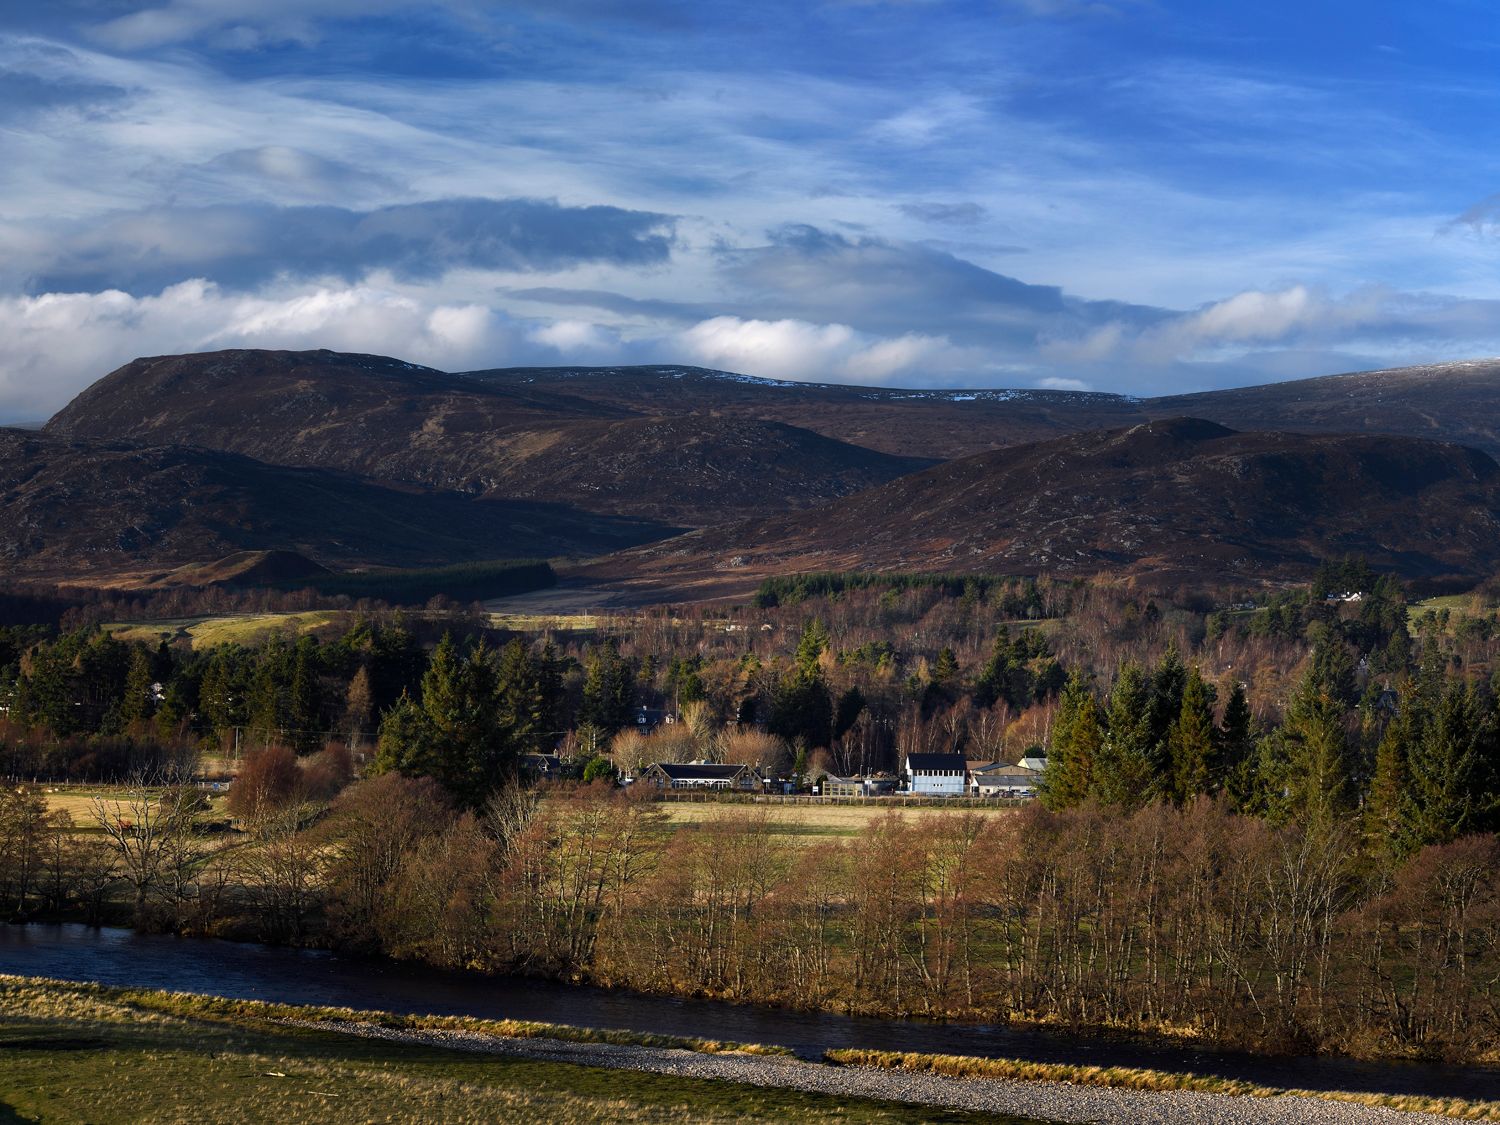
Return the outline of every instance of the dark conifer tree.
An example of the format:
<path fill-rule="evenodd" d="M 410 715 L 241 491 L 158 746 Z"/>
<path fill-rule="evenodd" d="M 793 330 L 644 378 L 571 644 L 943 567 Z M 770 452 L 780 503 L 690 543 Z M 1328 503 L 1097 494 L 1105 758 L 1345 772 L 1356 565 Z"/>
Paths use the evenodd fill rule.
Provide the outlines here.
<path fill-rule="evenodd" d="M 1106 731 L 1094 768 L 1093 791 L 1103 805 L 1135 809 L 1149 801 L 1159 788 L 1161 777 L 1150 725 L 1151 686 L 1139 665 L 1127 663 L 1120 670 L 1109 698 Z"/>
<path fill-rule="evenodd" d="M 1219 761 L 1219 746 L 1213 722 L 1213 692 L 1195 666 L 1189 670 L 1182 692 L 1179 715 L 1168 737 L 1168 751 L 1172 781 L 1172 798 L 1178 805 L 1215 791 L 1217 778 L 1222 774 Z"/>
<path fill-rule="evenodd" d="M 1087 799 L 1095 787 L 1095 768 L 1101 754 L 1104 737 L 1100 713 L 1089 683 L 1081 671 L 1075 670 L 1064 688 L 1055 719 L 1039 796 L 1045 806 L 1055 810 L 1074 806 Z"/>

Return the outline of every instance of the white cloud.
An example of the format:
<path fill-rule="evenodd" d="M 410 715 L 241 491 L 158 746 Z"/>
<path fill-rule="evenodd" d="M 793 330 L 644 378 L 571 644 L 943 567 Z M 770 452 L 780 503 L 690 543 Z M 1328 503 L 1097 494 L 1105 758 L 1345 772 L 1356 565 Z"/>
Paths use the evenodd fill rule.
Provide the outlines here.
<path fill-rule="evenodd" d="M 511 327 L 504 316 L 481 306 L 440 304 L 369 286 L 322 288 L 280 296 L 233 296 L 200 279 L 169 287 L 156 295 L 136 297 L 117 291 L 0 298 L 0 418 L 21 419 L 49 415 L 89 383 L 136 356 L 236 347 L 326 348 L 386 354 L 445 369 L 470 369 L 494 365 L 507 357 L 514 346 Z"/>
<path fill-rule="evenodd" d="M 841 323 L 816 324 L 794 319 L 760 320 L 721 315 L 696 324 L 680 333 L 676 341 L 681 349 L 702 364 L 769 378 L 879 383 L 925 371 L 940 363 L 948 368 L 973 359 L 944 338 L 912 334 L 886 339 L 871 337 Z"/>
<path fill-rule="evenodd" d="M 606 328 L 590 322 L 576 319 L 560 319 L 532 328 L 527 334 L 528 340 L 552 349 L 566 357 L 586 357 L 603 356 L 619 346 L 619 338 Z"/>
<path fill-rule="evenodd" d="M 407 0 L 253 0 L 171 0 L 159 6 L 147 8 L 94 25 L 90 30 L 93 38 L 115 49 L 131 51 L 184 42 L 207 34 L 220 47 L 249 50 L 277 43 L 315 44 L 319 39 L 318 20 L 369 16 L 401 7 Z M 435 6 L 455 6 L 438 0 L 433 0 Z"/>
<path fill-rule="evenodd" d="M 1043 389 L 1084 392 L 1092 390 L 1091 385 L 1083 380 L 1065 377 L 1049 376 L 1036 381 L 1036 387 Z"/>

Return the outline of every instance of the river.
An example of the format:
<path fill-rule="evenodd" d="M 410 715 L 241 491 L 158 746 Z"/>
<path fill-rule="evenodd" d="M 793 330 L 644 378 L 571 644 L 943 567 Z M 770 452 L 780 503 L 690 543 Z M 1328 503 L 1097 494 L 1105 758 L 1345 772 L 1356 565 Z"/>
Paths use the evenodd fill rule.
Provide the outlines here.
<path fill-rule="evenodd" d="M 789 1046 L 804 1057 L 816 1057 L 829 1048 L 854 1047 L 1017 1058 L 1084 1064 L 1138 1066 L 1237 1077 L 1272 1085 L 1500 1099 L 1500 1069 L 1301 1058 L 1269 1058 L 1097 1040 L 989 1026 L 871 1019 L 816 1012 L 800 1012 L 715 1001 L 660 997 L 522 978 L 442 971 L 421 966 L 333 953 L 63 924 L 0 927 L 0 972 L 292 1003 L 501 1019 L 509 1018 Z"/>

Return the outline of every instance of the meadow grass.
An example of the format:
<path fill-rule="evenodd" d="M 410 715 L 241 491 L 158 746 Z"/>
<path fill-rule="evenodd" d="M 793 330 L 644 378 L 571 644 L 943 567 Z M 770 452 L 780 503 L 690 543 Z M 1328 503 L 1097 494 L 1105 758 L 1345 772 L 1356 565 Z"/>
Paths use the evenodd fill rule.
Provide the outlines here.
<path fill-rule="evenodd" d="M 666 813 L 668 827 L 675 829 L 692 829 L 727 816 L 767 814 L 769 831 L 775 834 L 798 837 L 808 843 L 822 839 L 843 839 L 855 837 L 888 811 L 897 811 L 904 817 L 919 820 L 973 812 L 986 816 L 1015 814 L 1015 807 L 946 808 L 942 807 L 901 807 L 878 804 L 844 805 L 838 804 L 799 805 L 666 801 L 658 807 Z"/>
<path fill-rule="evenodd" d="M 761 1121 L 864 1122 L 981 1121 L 990 1117 L 893 1102 L 839 1098 L 740 1084 L 495 1056 L 479 1056 L 431 1047 L 364 1039 L 275 1021 L 291 1013 L 303 1021 L 327 1018 L 329 1011 L 0 976 L 0 1121 L 181 1123 L 225 1120 L 272 1125 L 341 1125 L 345 1122 L 700 1122 Z"/>
<path fill-rule="evenodd" d="M 188 637 L 194 650 L 211 648 L 218 644 L 236 643 L 247 646 L 259 644 L 275 634 L 290 631 L 300 635 L 352 617 L 349 612 L 338 610 L 312 610 L 312 611 L 230 615 L 107 624 L 103 628 L 121 641 L 140 641 L 153 645 L 165 636 L 169 639 L 184 635 Z"/>

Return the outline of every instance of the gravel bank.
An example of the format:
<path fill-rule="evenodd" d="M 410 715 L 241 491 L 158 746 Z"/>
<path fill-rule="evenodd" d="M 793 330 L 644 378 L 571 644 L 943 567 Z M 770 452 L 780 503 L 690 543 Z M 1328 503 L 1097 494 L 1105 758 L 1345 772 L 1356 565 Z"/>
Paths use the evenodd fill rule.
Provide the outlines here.
<path fill-rule="evenodd" d="M 776 1056 L 705 1054 L 685 1050 L 493 1036 L 473 1032 L 438 1030 L 396 1030 L 363 1023 L 287 1021 L 306 1026 L 369 1038 L 524 1058 L 781 1087 L 837 1096 L 877 1098 L 1069 1123 L 1117 1123 L 1133 1125 L 1183 1125 L 1187 1123 L 1295 1125 L 1452 1122 L 1452 1118 L 1310 1098 L 1288 1097 L 1255 1098 L 1182 1091 L 1140 1091 L 1055 1083 L 982 1078 L 959 1079 L 870 1068 L 841 1067 Z"/>

